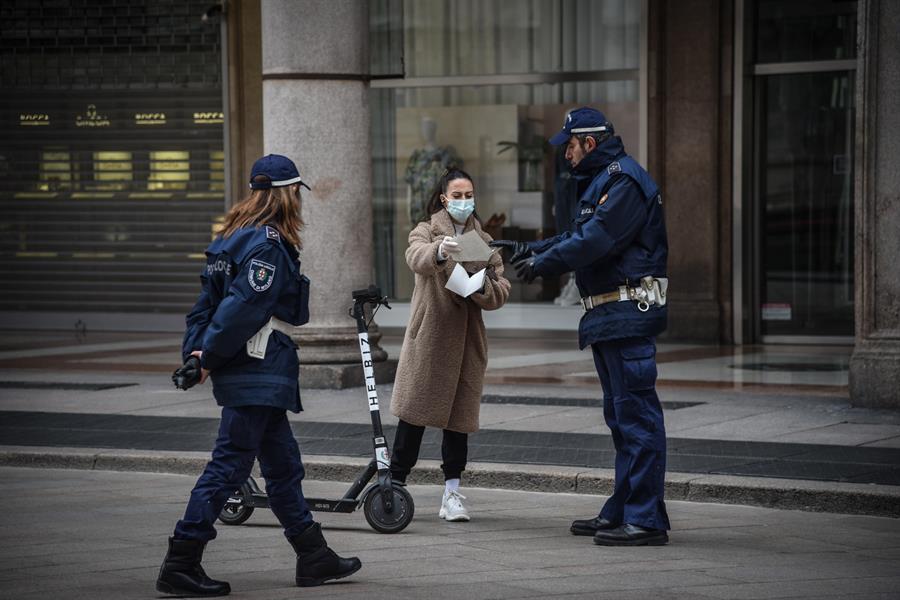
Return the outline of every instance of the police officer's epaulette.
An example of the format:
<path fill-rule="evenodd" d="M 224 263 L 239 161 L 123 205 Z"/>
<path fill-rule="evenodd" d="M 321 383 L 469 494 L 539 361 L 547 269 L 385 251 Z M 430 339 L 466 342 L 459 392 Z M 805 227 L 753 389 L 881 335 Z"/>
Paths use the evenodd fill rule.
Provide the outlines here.
<path fill-rule="evenodd" d="M 280 242 L 281 238 L 278 230 L 273 227 L 266 225 L 265 228 L 266 238 L 272 240 Z"/>
<path fill-rule="evenodd" d="M 613 175 L 617 173 L 622 173 L 622 168 L 618 161 L 613 161 L 615 162 L 610 163 L 607 168 L 607 172 L 609 175 Z"/>

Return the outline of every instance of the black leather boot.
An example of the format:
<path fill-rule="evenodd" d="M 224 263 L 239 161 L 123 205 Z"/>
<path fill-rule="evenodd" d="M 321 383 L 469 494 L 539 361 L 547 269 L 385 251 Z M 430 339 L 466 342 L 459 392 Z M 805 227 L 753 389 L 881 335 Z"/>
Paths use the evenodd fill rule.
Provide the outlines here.
<path fill-rule="evenodd" d="M 570 528 L 570 532 L 574 535 L 583 536 L 591 536 L 596 535 L 597 531 L 613 529 L 617 526 L 605 518 L 599 516 L 592 519 L 577 520 L 573 521 Z"/>
<path fill-rule="evenodd" d="M 346 577 L 361 569 L 361 563 L 357 557 L 342 558 L 329 548 L 321 532 L 321 527 L 319 523 L 313 523 L 310 527 L 298 535 L 288 538 L 297 555 L 296 572 L 296 585 L 302 587 L 319 586 L 327 581 Z"/>
<path fill-rule="evenodd" d="M 229 583 L 212 579 L 207 576 L 201 565 L 202 555 L 207 542 L 196 540 L 179 540 L 169 537 L 169 550 L 164 559 L 156 584 L 156 588 L 158 592 L 185 597 L 208 597 L 229 595 L 231 589 Z"/>
<path fill-rule="evenodd" d="M 646 528 L 631 524 L 625 524 L 617 528 L 606 530 L 599 530 L 594 536 L 594 543 L 598 545 L 609 546 L 660 546 L 668 543 L 668 536 L 666 531 Z"/>

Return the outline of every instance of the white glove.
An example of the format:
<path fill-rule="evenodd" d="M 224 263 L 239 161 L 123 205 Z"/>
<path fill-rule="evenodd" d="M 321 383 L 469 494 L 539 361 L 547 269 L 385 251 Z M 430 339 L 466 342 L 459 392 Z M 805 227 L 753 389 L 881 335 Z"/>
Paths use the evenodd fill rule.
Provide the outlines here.
<path fill-rule="evenodd" d="M 447 260 L 449 254 L 454 254 L 460 252 L 459 244 L 450 236 L 445 236 L 438 248 L 438 258 L 441 262 Z"/>

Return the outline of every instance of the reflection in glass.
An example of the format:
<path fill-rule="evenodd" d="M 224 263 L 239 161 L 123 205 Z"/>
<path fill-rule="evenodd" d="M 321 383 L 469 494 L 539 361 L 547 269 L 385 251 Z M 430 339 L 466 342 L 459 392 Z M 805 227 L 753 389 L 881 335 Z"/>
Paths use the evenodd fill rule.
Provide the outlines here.
<path fill-rule="evenodd" d="M 413 84 L 389 88 L 374 86 L 371 93 L 373 150 L 375 269 L 379 286 L 398 300 L 409 299 L 413 279 L 404 257 L 409 232 L 421 219 L 435 181 L 447 166 L 460 166 L 473 176 L 476 190 L 476 210 L 490 236 L 529 241 L 554 235 L 568 220 L 558 219 L 554 192 L 559 160 L 545 140 L 561 128 L 567 111 L 581 105 L 596 105 L 610 118 L 630 151 L 638 155 L 638 136 L 641 3 L 628 0 L 374 0 L 370 4 L 371 73 L 404 78 Z M 541 281 L 535 284 L 514 286 L 511 301 L 549 301 L 559 295 L 559 281 Z M 465 82 L 415 79 L 455 77 L 484 78 Z M 571 79 L 537 84 L 543 74 Z M 502 83 L 490 79 L 494 75 L 506 75 Z"/>
<path fill-rule="evenodd" d="M 856 57 L 856 36 L 857 2 L 853 0 L 760 0 L 757 5 L 756 62 L 763 63 L 851 59 Z"/>
<path fill-rule="evenodd" d="M 479 75 L 639 68 L 640 3 L 632 0 L 537 0 L 406 0 L 403 4 L 403 62 L 406 77 Z M 391 23 L 392 2 L 381 2 L 373 18 L 379 23 Z M 383 61 L 396 63 L 395 52 L 382 51 Z M 390 42 L 382 27 L 374 41 Z"/>
<path fill-rule="evenodd" d="M 404 257 L 409 231 L 425 216 L 423 211 L 437 178 L 449 164 L 462 167 L 474 177 L 476 190 L 476 210 L 491 236 L 532 241 L 556 234 L 558 228 L 554 215 L 554 182 L 557 172 L 557 156 L 546 140 L 561 128 L 568 110 L 579 105 L 593 105 L 602 109 L 614 124 L 627 149 L 638 153 L 638 88 L 636 80 L 549 85 L 486 86 L 477 88 L 381 89 L 372 91 L 376 272 L 379 284 L 399 300 L 409 299 L 413 281 Z M 512 301 L 550 301 L 560 292 L 557 281 L 514 286 Z"/>
<path fill-rule="evenodd" d="M 853 321 L 853 185 L 852 158 L 854 98 L 853 74 L 847 71 L 770 76 L 760 79 L 759 179 L 761 206 L 761 319 L 763 335 L 852 335 Z"/>

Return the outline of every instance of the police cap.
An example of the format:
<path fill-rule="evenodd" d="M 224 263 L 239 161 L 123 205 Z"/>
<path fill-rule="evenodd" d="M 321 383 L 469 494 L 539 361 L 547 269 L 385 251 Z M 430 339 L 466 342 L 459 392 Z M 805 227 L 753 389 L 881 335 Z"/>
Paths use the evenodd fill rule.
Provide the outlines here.
<path fill-rule="evenodd" d="M 308 185 L 302 181 L 298 170 L 294 162 L 285 156 L 276 154 L 269 154 L 257 160 L 252 167 L 250 177 L 250 188 L 255 190 L 264 189 L 269 189 L 273 187 L 282 187 L 294 184 L 299 184 L 309 189 Z M 266 177 L 267 181 L 254 181 L 259 177 Z"/>
<path fill-rule="evenodd" d="M 605 132 L 612 134 L 614 131 L 612 124 L 608 121 L 603 113 L 593 108 L 587 107 L 583 107 L 572 110 L 567 115 L 562 130 L 549 139 L 551 145 L 561 145 L 567 143 L 569 139 L 572 135 L 592 134 L 599 134 Z"/>

